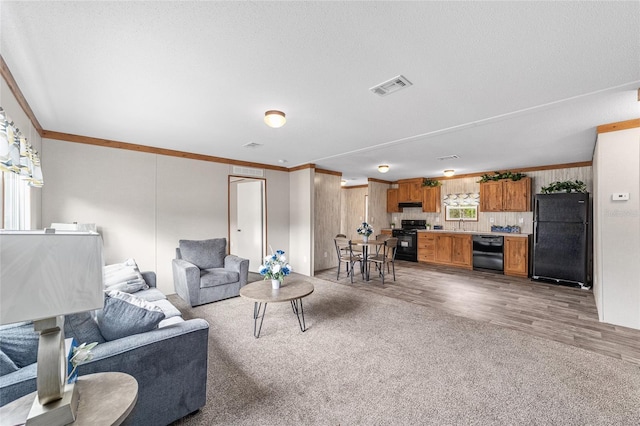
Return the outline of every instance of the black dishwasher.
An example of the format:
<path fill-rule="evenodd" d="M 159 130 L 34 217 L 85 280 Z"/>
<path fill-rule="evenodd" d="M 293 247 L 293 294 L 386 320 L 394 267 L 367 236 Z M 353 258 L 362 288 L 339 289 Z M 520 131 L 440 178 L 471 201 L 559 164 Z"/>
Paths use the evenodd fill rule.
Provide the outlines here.
<path fill-rule="evenodd" d="M 486 270 L 496 272 L 503 273 L 504 269 L 503 254 L 504 236 L 473 235 L 473 270 Z"/>

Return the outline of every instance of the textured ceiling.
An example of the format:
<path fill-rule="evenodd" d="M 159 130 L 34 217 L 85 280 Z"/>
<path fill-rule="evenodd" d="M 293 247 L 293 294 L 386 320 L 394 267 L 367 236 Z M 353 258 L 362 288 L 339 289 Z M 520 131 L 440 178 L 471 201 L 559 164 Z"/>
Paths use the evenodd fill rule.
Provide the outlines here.
<path fill-rule="evenodd" d="M 439 177 L 446 168 L 467 173 L 592 160 L 597 125 L 640 117 L 637 91 L 640 86 L 640 2 L 153 2 L 0 2 L 0 51 L 43 129 L 286 167 L 309 163 L 340 172 L 352 184 L 363 183 L 369 177 L 391 180 L 420 176 Z M 374 95 L 368 88 L 402 74 L 414 85 L 385 97 Z M 261 119 L 268 108 L 285 111 L 288 123 L 280 129 L 269 129 Z M 382 175 L 375 170 L 382 162 L 391 165 L 389 173 Z M 435 158 L 456 153 L 458 160 L 439 161 Z M 262 145 L 257 148 L 242 147 L 251 142 Z"/>

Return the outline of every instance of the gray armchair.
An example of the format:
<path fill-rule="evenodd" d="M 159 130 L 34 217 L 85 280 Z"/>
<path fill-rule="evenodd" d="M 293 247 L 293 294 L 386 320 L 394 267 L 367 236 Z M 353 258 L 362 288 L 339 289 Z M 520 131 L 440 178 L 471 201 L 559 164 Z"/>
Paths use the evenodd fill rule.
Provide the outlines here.
<path fill-rule="evenodd" d="M 176 258 L 172 262 L 174 285 L 175 292 L 192 307 L 240 295 L 240 288 L 247 284 L 248 276 L 249 260 L 233 255 L 226 255 L 227 242 L 225 237 L 205 240 L 179 240 L 179 246 L 176 250 Z"/>

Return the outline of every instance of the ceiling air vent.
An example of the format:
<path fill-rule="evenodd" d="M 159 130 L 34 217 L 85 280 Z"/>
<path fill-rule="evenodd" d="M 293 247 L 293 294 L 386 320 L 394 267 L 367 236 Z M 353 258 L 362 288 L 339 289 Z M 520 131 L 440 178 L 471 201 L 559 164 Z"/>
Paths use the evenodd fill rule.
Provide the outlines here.
<path fill-rule="evenodd" d="M 251 142 L 244 144 L 243 147 L 248 148 L 257 148 L 262 146 L 262 144 L 253 142 Z"/>
<path fill-rule="evenodd" d="M 441 157 L 437 157 L 437 160 L 443 161 L 444 160 L 458 159 L 459 157 L 458 155 L 452 154 L 454 155 L 450 155 Z"/>
<path fill-rule="evenodd" d="M 263 169 L 259 169 L 246 167 L 237 166 L 233 166 L 233 172 L 231 173 L 238 175 L 242 175 L 256 177 L 263 177 L 264 175 L 264 171 Z"/>
<path fill-rule="evenodd" d="M 392 93 L 405 88 L 413 84 L 403 76 L 399 75 L 392 79 L 370 88 L 369 90 L 376 94 L 380 96 L 385 96 Z"/>

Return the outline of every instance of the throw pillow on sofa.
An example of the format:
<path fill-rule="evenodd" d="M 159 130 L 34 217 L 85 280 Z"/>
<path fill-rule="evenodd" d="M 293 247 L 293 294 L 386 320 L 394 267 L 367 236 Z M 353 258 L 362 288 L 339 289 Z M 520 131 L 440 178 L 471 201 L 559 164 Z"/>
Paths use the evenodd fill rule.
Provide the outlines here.
<path fill-rule="evenodd" d="M 145 290 L 149 288 L 138 268 L 137 264 L 134 259 L 130 258 L 121 263 L 107 265 L 103 267 L 104 285 L 106 291 L 118 290 L 128 293 L 133 293 L 141 290 Z"/>
<path fill-rule="evenodd" d="M 142 333 L 155 329 L 158 325 L 165 317 L 164 312 L 157 306 L 124 292 L 115 290 L 105 293 L 105 304 L 103 309 L 98 311 L 97 316 L 98 326 L 101 334 L 108 341 L 114 340 L 131 335 Z"/>
<path fill-rule="evenodd" d="M 39 333 L 34 330 L 33 322 L 22 322 L 0 326 L 0 350 L 19 368 L 35 363 L 37 360 L 37 353 L 39 338 Z"/>

